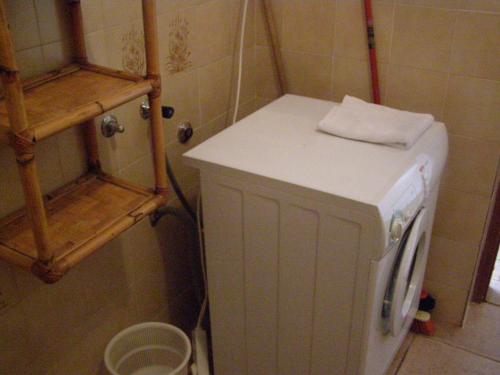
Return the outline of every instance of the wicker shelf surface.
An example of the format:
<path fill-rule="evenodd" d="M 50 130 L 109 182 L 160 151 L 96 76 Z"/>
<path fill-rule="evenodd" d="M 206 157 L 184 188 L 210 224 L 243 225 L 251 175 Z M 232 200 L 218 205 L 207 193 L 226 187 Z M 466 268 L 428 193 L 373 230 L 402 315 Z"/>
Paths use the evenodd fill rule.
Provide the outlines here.
<path fill-rule="evenodd" d="M 23 87 L 26 110 L 30 127 L 27 135 L 36 141 L 50 136 L 69 127 L 78 125 L 99 115 L 111 109 L 152 91 L 153 85 L 152 81 L 142 77 L 90 64 L 84 65 L 73 64 L 35 79 L 24 82 Z M 7 142 L 10 125 L 4 98 L 0 99 L 0 140 Z"/>
<path fill-rule="evenodd" d="M 47 214 L 49 236 L 54 253 L 54 262 L 64 268 L 66 264 L 70 266 L 89 255 L 101 245 L 133 225 L 164 203 L 164 197 L 155 194 L 150 190 L 138 187 L 108 175 L 100 175 L 88 174 L 46 196 L 45 203 Z M 31 268 L 37 260 L 37 251 L 30 223 L 24 208 L 1 220 L 0 225 L 0 258 L 16 263 L 25 268 Z"/>

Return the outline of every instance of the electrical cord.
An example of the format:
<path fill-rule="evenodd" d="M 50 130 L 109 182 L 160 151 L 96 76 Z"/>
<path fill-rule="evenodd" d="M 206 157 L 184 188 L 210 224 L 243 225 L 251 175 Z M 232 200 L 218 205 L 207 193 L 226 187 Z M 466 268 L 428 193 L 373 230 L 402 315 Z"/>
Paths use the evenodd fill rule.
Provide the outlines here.
<path fill-rule="evenodd" d="M 205 255 L 203 229 L 201 218 L 201 190 L 199 191 L 197 202 L 197 211 L 196 218 L 198 230 L 200 254 L 205 291 L 204 297 L 197 321 L 197 328 L 200 328 L 207 309 L 208 303 L 207 275 L 205 261 Z M 243 57 L 244 43 L 246 23 L 248 4 L 248 0 L 244 0 L 240 36 L 239 51 L 238 74 L 235 106 L 231 125 L 236 122 L 239 109 L 242 79 Z"/>

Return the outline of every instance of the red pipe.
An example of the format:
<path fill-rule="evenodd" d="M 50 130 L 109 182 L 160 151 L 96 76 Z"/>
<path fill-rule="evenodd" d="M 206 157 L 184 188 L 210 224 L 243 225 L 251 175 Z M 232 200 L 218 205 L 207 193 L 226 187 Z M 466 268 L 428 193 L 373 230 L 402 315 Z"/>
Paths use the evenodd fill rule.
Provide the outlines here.
<path fill-rule="evenodd" d="M 374 103 L 379 104 L 381 103 L 380 98 L 380 91 L 378 74 L 376 49 L 375 42 L 375 37 L 373 15 L 372 4 L 371 0 L 364 0 L 365 15 L 366 21 L 367 32 L 368 40 L 369 56 L 371 73 L 372 93 Z"/>

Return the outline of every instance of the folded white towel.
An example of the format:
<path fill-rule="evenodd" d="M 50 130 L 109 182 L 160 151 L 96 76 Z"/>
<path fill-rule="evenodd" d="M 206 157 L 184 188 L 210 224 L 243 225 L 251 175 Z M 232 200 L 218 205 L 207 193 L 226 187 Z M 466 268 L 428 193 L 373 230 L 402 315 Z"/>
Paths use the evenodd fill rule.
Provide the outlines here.
<path fill-rule="evenodd" d="M 398 147 L 410 148 L 434 121 L 434 117 L 429 114 L 422 114 L 398 110 L 379 105 L 368 103 L 356 98 L 352 97 L 346 95 L 341 104 L 334 107 L 332 109 L 319 124 L 318 128 L 323 131 L 341 137 L 375 143 L 380 143 Z"/>

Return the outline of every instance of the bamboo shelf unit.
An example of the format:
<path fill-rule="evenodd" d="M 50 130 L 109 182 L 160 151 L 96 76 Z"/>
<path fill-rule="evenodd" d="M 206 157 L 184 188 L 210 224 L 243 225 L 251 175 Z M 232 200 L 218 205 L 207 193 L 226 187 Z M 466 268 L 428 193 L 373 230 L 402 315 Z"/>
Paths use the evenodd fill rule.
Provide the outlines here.
<path fill-rule="evenodd" d="M 167 202 L 168 192 L 160 96 L 161 84 L 159 70 L 158 42 L 155 0 L 142 0 L 147 72 L 145 77 L 114 70 L 88 63 L 86 54 L 80 0 L 65 0 L 72 16 L 72 28 L 74 52 L 74 63 L 35 79 L 21 82 L 3 2 L 0 0 L 0 71 L 4 92 L 0 100 L 0 141 L 12 146 L 17 162 L 26 203 L 25 208 L 0 220 L 0 259 L 29 270 L 48 284 L 58 281 L 67 271 L 115 237 Z M 146 94 L 150 104 L 151 142 L 155 175 L 155 187 L 150 189 L 142 188 L 104 173 L 100 166 L 97 142 L 97 135 L 94 117 Z M 81 128 L 87 154 L 88 172 L 77 180 L 44 197 L 41 192 L 36 165 L 36 142 L 76 125 Z"/>

